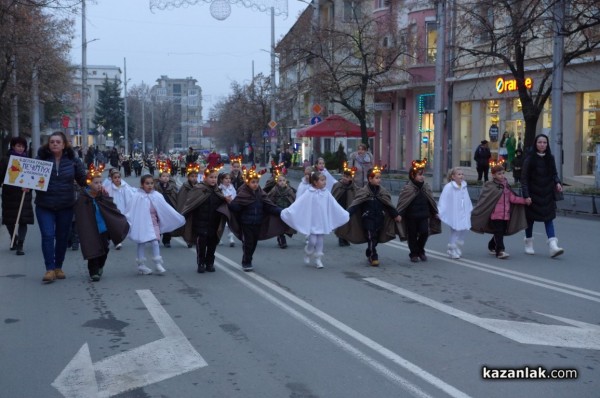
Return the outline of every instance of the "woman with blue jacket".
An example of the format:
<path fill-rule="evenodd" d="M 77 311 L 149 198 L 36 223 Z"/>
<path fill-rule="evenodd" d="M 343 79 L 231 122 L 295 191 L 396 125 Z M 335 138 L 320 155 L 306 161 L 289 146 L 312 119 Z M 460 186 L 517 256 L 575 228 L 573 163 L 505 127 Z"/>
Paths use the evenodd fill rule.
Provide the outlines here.
<path fill-rule="evenodd" d="M 46 272 L 43 278 L 43 282 L 48 283 L 52 282 L 56 279 L 65 279 L 65 274 L 62 269 L 67 247 L 67 243 L 73 217 L 74 206 L 76 199 L 74 181 L 81 186 L 86 186 L 86 172 L 80 159 L 76 157 L 74 151 L 68 142 L 64 133 L 58 131 L 49 136 L 48 142 L 39 149 L 37 158 L 46 161 L 53 163 L 51 176 L 48 183 L 47 191 L 37 191 L 35 201 L 36 207 L 35 211 L 42 238 L 42 250 L 45 262 Z"/>

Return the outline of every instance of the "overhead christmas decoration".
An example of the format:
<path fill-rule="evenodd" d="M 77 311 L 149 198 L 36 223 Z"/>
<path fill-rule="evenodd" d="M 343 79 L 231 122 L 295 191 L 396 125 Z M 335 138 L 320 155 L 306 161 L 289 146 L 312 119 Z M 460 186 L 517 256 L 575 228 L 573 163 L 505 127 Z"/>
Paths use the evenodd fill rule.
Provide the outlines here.
<path fill-rule="evenodd" d="M 149 0 L 150 10 L 158 9 L 161 10 L 169 9 L 192 6 L 201 3 L 210 3 L 210 11 L 212 16 L 218 20 L 225 20 L 231 13 L 231 4 L 238 4 L 244 7 L 263 12 L 270 12 L 272 7 L 275 16 L 284 15 L 286 18 L 288 14 L 288 5 L 287 0 Z"/>

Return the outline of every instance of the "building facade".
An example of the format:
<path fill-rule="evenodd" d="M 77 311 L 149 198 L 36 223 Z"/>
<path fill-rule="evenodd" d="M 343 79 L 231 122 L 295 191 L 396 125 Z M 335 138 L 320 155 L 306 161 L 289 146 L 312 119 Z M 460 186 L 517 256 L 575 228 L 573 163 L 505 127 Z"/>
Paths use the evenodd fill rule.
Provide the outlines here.
<path fill-rule="evenodd" d="M 97 126 L 93 125 L 92 121 L 95 115 L 95 109 L 99 94 L 102 89 L 102 85 L 105 79 L 121 81 L 121 71 L 120 67 L 108 65 L 87 65 L 86 69 L 87 73 L 87 90 L 86 114 L 88 130 L 88 141 L 87 146 L 95 144 L 95 137 L 98 132 Z M 68 126 L 65 130 L 68 137 L 74 146 L 82 146 L 82 130 L 86 124 L 82 119 L 83 115 L 82 106 L 82 70 L 81 65 L 73 66 L 72 89 L 69 102 L 74 114 L 70 115 Z"/>
<path fill-rule="evenodd" d="M 179 78 L 171 78 L 164 75 L 157 79 L 157 84 L 151 88 L 150 93 L 153 101 L 160 103 L 169 103 L 173 106 L 174 122 L 168 128 L 167 133 L 169 137 L 166 149 L 179 151 L 184 150 L 189 147 L 200 147 L 202 132 L 202 90 L 193 77 Z"/>

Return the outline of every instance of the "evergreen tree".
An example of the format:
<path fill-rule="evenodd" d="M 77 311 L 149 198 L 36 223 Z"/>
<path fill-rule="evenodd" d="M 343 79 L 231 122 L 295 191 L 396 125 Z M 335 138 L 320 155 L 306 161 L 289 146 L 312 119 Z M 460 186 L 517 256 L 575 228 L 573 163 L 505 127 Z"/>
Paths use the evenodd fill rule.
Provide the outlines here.
<path fill-rule="evenodd" d="M 95 109 L 95 116 L 92 122 L 96 125 L 102 125 L 106 131 L 112 130 L 113 134 L 120 135 L 124 128 L 124 101 L 121 95 L 120 83 L 116 78 L 111 82 L 106 77 L 99 92 L 98 98 Z"/>

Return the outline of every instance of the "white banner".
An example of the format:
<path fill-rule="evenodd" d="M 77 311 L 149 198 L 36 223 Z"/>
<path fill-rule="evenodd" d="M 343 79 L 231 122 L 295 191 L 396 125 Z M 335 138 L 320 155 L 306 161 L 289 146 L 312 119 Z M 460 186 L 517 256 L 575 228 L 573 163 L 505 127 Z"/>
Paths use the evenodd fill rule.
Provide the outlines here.
<path fill-rule="evenodd" d="M 37 190 L 46 191 L 51 174 L 53 165 L 52 162 L 11 155 L 9 159 L 7 170 L 3 184 L 18 186 L 24 188 L 28 188 Z"/>

